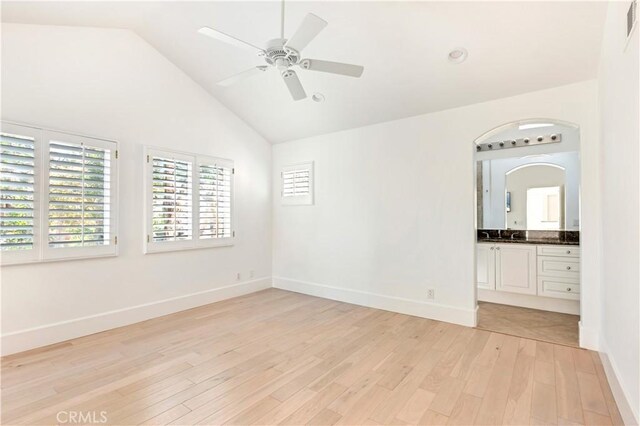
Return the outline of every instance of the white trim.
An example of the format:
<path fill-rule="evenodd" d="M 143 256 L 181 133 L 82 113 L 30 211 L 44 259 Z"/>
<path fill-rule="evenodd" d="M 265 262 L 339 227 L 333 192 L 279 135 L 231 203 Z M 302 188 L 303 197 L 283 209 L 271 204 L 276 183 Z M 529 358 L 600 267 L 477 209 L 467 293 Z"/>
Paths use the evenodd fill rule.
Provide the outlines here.
<path fill-rule="evenodd" d="M 171 298 L 88 316 L 9 333 L 2 335 L 2 356 L 24 351 L 120 327 L 204 305 L 270 288 L 272 279 L 266 277 Z"/>
<path fill-rule="evenodd" d="M 629 396 L 621 384 L 618 378 L 622 376 L 613 359 L 608 356 L 609 351 L 605 342 L 601 342 L 601 347 L 604 349 L 599 354 L 610 387 L 624 423 L 626 425 L 636 425 L 640 424 L 640 413 L 634 410 L 633 406 L 630 402 Z"/>
<path fill-rule="evenodd" d="M 547 297 L 528 294 L 521 294 L 502 291 L 498 291 L 483 289 L 478 289 L 477 298 L 478 301 L 509 305 L 554 312 L 576 315 L 580 315 L 580 302 L 577 300 L 571 300 Z"/>
<path fill-rule="evenodd" d="M 597 328 L 589 327 L 583 325 L 583 321 L 579 321 L 579 345 L 580 347 L 596 351 L 600 350 L 600 345 L 599 332 Z"/>
<path fill-rule="evenodd" d="M 38 130 L 53 132 L 68 135 L 76 136 L 93 139 L 96 139 L 108 142 L 118 143 L 118 141 L 111 139 L 106 138 L 93 135 L 74 132 L 48 127 L 44 127 L 17 121 L 7 120 L 2 120 L 2 124 L 8 124 L 18 126 L 26 127 Z"/>
<path fill-rule="evenodd" d="M 479 307 L 477 304 L 474 310 L 473 319 L 474 320 L 473 325 L 474 328 L 478 326 L 478 319 Z"/>
<path fill-rule="evenodd" d="M 470 327 L 475 327 L 476 309 L 466 309 L 442 304 L 430 303 L 398 297 L 326 285 L 281 277 L 273 277 L 273 287 L 305 294 L 373 308 L 452 323 Z"/>

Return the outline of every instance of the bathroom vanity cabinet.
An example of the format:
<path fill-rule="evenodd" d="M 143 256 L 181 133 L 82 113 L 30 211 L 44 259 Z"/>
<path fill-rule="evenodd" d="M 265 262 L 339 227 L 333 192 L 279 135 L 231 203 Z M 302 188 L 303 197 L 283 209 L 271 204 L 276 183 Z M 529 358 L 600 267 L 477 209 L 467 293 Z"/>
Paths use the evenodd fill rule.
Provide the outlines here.
<path fill-rule="evenodd" d="M 580 250 L 578 245 L 543 245 L 523 243 L 498 243 L 478 242 L 477 247 L 477 286 L 485 295 L 487 291 L 512 293 L 524 295 L 573 300 L 580 300 Z"/>

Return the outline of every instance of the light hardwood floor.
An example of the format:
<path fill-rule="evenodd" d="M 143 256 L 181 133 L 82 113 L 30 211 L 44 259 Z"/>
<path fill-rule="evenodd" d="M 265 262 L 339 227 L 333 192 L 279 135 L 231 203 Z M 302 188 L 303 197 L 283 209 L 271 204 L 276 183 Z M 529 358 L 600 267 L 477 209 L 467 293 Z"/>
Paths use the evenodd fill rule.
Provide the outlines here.
<path fill-rule="evenodd" d="M 485 302 L 478 302 L 478 328 L 490 331 L 503 333 L 515 336 L 572 346 L 579 347 L 579 316 L 575 315 L 552 312 Z"/>
<path fill-rule="evenodd" d="M 68 412 L 95 413 L 97 421 L 104 410 L 109 424 L 413 424 L 564 424 L 604 425 L 622 423 L 597 354 L 582 350 L 272 289 L 55 345 L 51 347 L 6 357 L 2 361 L 2 424 L 55 424 L 57 412 L 65 422 Z"/>

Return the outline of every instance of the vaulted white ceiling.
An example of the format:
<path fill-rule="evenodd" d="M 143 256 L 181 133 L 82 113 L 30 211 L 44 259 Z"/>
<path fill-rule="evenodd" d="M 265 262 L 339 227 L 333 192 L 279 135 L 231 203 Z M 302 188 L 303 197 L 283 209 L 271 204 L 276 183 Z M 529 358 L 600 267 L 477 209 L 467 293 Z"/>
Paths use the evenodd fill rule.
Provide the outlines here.
<path fill-rule="evenodd" d="M 318 104 L 309 98 L 294 103 L 277 72 L 264 73 L 227 88 L 215 85 L 217 81 L 264 62 L 251 52 L 199 35 L 198 27 L 210 26 L 257 45 L 279 36 L 280 4 L 275 2 L 8 2 L 2 1 L 2 20 L 6 22 L 124 28 L 133 30 L 269 140 L 275 143 L 484 101 L 594 78 L 597 71 L 602 30 L 606 6 L 605 2 L 335 2 L 292 2 L 286 4 L 285 38 L 293 33 L 307 12 L 312 12 L 330 23 L 305 50 L 302 56 L 365 65 L 364 75 L 359 79 L 301 70 L 298 74 L 308 94 L 321 91 L 327 100 Z M 469 51 L 468 61 L 455 65 L 447 61 L 448 52 L 459 45 Z"/>

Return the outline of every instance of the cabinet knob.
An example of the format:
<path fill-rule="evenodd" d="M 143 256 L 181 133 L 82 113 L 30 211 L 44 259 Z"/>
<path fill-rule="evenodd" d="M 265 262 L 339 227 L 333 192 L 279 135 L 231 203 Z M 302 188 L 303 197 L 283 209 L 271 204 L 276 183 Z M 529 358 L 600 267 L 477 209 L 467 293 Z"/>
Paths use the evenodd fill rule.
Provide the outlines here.
<path fill-rule="evenodd" d="M 566 267 L 567 270 L 571 270 L 571 267 L 569 266 Z"/>
<path fill-rule="evenodd" d="M 571 254 L 571 250 L 567 250 L 566 253 L 567 254 Z"/>
<path fill-rule="evenodd" d="M 490 247 L 490 250 L 494 250 L 494 247 Z"/>
<path fill-rule="evenodd" d="M 496 250 L 500 250 L 500 247 L 496 247 Z"/>
<path fill-rule="evenodd" d="M 571 292 L 571 288 L 569 287 L 568 286 L 566 290 L 569 292 Z"/>

